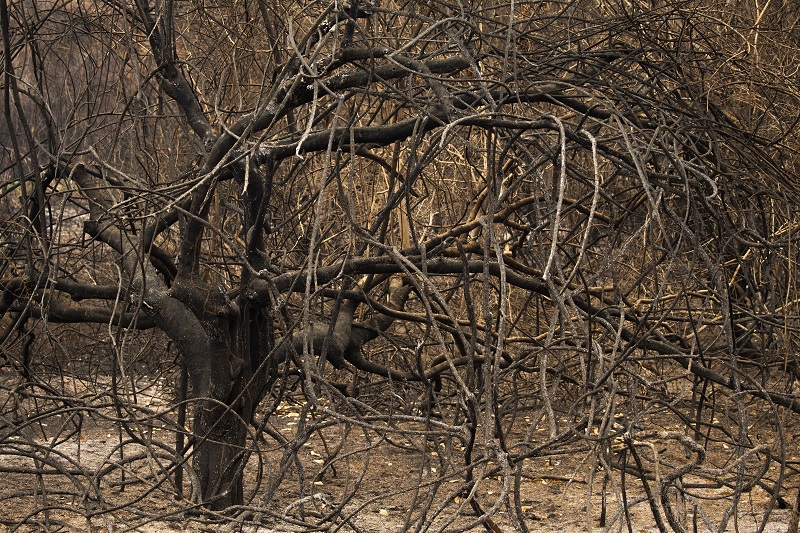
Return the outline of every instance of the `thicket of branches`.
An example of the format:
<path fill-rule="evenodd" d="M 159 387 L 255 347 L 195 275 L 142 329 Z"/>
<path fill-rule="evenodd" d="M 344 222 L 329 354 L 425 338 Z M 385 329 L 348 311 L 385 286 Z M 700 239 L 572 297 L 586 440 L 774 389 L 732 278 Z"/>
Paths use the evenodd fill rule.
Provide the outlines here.
<path fill-rule="evenodd" d="M 711 529 L 722 531 L 752 490 L 768 494 L 762 525 L 776 506 L 794 503 L 796 461 L 787 448 L 787 425 L 795 424 L 799 301 L 795 275 L 798 240 L 797 154 L 799 9 L 791 2 L 637 1 L 408 2 L 122 1 L 0 0 L 2 35 L 0 330 L 3 381 L 0 414 L 0 470 L 21 483 L 1 494 L 2 523 L 45 528 L 128 525 L 180 518 L 234 524 L 280 521 L 300 527 L 357 529 L 361 514 L 373 506 L 401 500 L 405 530 L 531 529 L 524 486 L 541 475 L 541 458 L 582 458 L 574 477 L 586 482 L 586 524 L 624 526 L 633 507 L 647 507 L 660 530 L 688 531 L 684 507 Z M 418 469 L 394 490 L 375 495 L 363 481 L 385 466 L 369 459 L 387 448 L 413 452 Z M 109 453 L 88 466 L 80 458 L 84 438 L 108 433 Z M 722 511 L 714 515 L 699 486 L 730 490 Z M 279 414 L 297 405 L 297 425 L 278 427 Z M 303 445 L 324 442 L 318 460 L 308 462 Z"/>

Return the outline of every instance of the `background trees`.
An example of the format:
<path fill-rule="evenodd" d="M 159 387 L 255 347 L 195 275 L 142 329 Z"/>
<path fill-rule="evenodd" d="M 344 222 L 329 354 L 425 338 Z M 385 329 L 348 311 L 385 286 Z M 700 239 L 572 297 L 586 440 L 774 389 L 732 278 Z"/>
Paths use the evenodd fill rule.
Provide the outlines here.
<path fill-rule="evenodd" d="M 38 480 L 33 491 L 7 494 L 7 504 L 25 503 L 10 523 L 140 522 L 193 509 L 199 519 L 269 520 L 272 513 L 301 524 L 355 526 L 362 510 L 375 501 L 403 501 L 406 528 L 528 527 L 523 481 L 537 478 L 543 456 L 581 456 L 580 478 L 614 502 L 605 520 L 630 520 L 624 509 L 648 505 L 659 527 L 686 528 L 674 496 L 695 506 L 694 514 L 723 529 L 744 495 L 760 486 L 781 504 L 792 467 L 784 445 L 784 425 L 799 408 L 794 399 L 797 300 L 794 271 L 797 193 L 795 189 L 797 9 L 788 3 L 594 2 L 269 4 L 264 2 L 2 2 L 4 64 L 2 330 L 4 385 L 2 469 Z M 393 492 L 364 497 L 370 457 L 386 446 L 417 451 L 419 476 Z M 88 467 L 64 451 L 92 428 L 117 441 L 99 464 Z M 692 484 L 701 481 L 731 490 L 727 510 L 710 518 Z M 296 427 L 276 427 L 276 417 L 294 402 L 301 406 Z M 303 464 L 302 445 L 324 442 L 320 463 Z M 332 490 L 316 490 L 325 476 L 346 480 Z M 147 507 L 178 493 L 174 508 Z M 600 512 L 587 504 L 586 521 L 595 524 Z M 633 483 L 643 495 L 627 501 Z"/>

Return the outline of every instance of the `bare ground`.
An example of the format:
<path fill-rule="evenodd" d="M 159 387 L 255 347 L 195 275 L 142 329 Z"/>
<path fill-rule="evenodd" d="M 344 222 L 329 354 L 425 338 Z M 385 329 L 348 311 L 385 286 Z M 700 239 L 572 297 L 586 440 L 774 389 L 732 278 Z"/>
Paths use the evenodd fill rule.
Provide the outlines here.
<path fill-rule="evenodd" d="M 484 512 L 491 512 L 494 531 L 517 531 L 508 501 L 515 479 L 490 474 L 496 465 L 492 460 L 481 461 L 473 475 L 481 480 L 465 493 L 465 471 L 457 461 L 464 453 L 457 440 L 431 438 L 418 423 L 395 424 L 392 432 L 380 432 L 318 413 L 304 412 L 301 404 L 282 403 L 270 419 L 271 436 L 261 441 L 246 470 L 248 509 L 237 518 L 206 515 L 191 505 L 190 480 L 184 479 L 184 499 L 176 500 L 169 450 L 174 448 L 174 432 L 148 413 L 164 413 L 173 390 L 167 381 L 155 381 L 137 391 L 137 410 L 127 415 L 137 421 L 124 427 L 116 421 L 118 414 L 97 389 L 84 397 L 87 414 L 76 432 L 74 413 L 65 408 L 40 419 L 14 425 L 20 430 L 0 440 L 0 516 L 5 529 L 19 531 L 219 531 L 284 532 L 307 531 L 314 522 L 327 531 L 395 532 L 413 530 L 485 529 L 484 525 L 469 526 L 479 516 L 468 500 L 475 499 Z M 573 454 L 562 448 L 557 455 L 529 458 L 519 481 L 518 504 L 528 530 L 549 533 L 569 531 L 604 531 L 659 532 L 641 478 L 613 469 L 609 477 L 588 448 L 575 445 Z M 787 475 L 775 500 L 767 490 L 778 477 L 777 466 L 772 462 L 760 485 L 741 493 L 737 501 L 730 486 L 710 486 L 707 479 L 689 474 L 682 480 L 688 497 L 673 502 L 685 531 L 720 531 L 724 515 L 730 515 L 725 532 L 786 531 L 792 510 L 781 507 L 795 500 L 797 476 Z M 690 460 L 684 449 L 670 442 L 654 442 L 649 465 L 664 464 L 664 472 Z M 724 477 L 735 471 L 727 445 L 709 442 L 706 463 Z M 758 470 L 764 458 L 753 452 L 740 461 L 741 471 L 748 475 Z M 753 427 L 753 449 L 775 443 L 775 435 Z M 295 462 L 285 450 L 314 422 L 319 430 L 302 439 Z M 549 432 L 543 426 L 535 429 L 545 441 Z M 336 506 L 343 510 L 336 518 L 327 515 Z M 658 485 L 656 476 L 648 480 L 651 491 Z M 611 448 L 608 458 L 618 457 Z"/>

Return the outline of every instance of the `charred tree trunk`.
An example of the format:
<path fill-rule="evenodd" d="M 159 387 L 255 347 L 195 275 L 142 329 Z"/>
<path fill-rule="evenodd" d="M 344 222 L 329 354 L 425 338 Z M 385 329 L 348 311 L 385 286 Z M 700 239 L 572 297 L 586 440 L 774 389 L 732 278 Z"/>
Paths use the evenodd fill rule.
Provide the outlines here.
<path fill-rule="evenodd" d="M 224 293 L 209 296 L 206 302 L 206 316 L 193 326 L 202 328 L 193 335 L 183 336 L 183 354 L 186 359 L 194 406 L 192 465 L 198 476 L 203 503 L 210 509 L 221 510 L 243 503 L 243 470 L 248 456 L 246 446 L 247 429 L 255 407 L 275 378 L 277 363 L 272 353 L 273 339 L 271 324 L 266 308 L 255 307 L 247 303 L 240 307 L 228 301 Z M 173 293 L 182 293 L 173 287 Z"/>
<path fill-rule="evenodd" d="M 195 444 L 192 464 L 200 482 L 203 504 L 211 510 L 223 510 L 243 503 L 243 476 L 246 424 L 245 416 L 234 406 L 225 405 L 224 402 L 208 399 L 199 402 L 196 407 L 194 423 Z M 237 386 L 230 389 L 233 394 Z"/>
<path fill-rule="evenodd" d="M 194 422 L 195 442 L 193 464 L 200 481 L 203 501 L 209 509 L 220 510 L 243 503 L 243 471 L 247 458 L 246 441 L 247 429 L 256 407 L 276 377 L 277 360 L 273 351 L 274 339 L 270 306 L 250 299 L 250 273 L 246 268 L 242 274 L 238 301 L 233 304 L 222 290 L 210 291 L 204 286 L 187 294 L 186 302 L 194 302 L 195 312 L 204 314 L 202 322 L 210 340 L 206 356 L 202 350 L 192 349 L 188 351 L 195 359 L 192 379 L 197 400 Z M 266 263 L 263 242 L 264 221 L 270 183 L 255 166 L 247 169 L 237 164 L 234 175 L 244 186 L 242 201 L 244 208 L 244 223 L 242 231 L 248 262 L 256 269 L 264 268 Z"/>

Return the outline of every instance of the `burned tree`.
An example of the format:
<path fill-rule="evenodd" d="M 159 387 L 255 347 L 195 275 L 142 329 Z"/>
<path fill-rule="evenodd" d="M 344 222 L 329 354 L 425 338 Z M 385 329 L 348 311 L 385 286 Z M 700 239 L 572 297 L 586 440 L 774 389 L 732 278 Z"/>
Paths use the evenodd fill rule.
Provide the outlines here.
<path fill-rule="evenodd" d="M 466 504 L 476 515 L 457 526 L 497 528 L 498 510 L 506 509 L 511 527 L 526 530 L 519 489 L 538 457 L 582 451 L 588 464 L 622 473 L 621 501 L 626 501 L 624 473 L 637 472 L 658 525 L 684 528 L 670 499 L 689 474 L 733 488 L 732 514 L 739 496 L 757 484 L 783 502 L 779 487 L 786 475 L 784 451 L 749 440 L 751 410 L 776 421 L 800 409 L 792 394 L 797 307 L 793 275 L 797 197 L 794 151 L 797 94 L 778 69 L 794 58 L 796 13 L 786 6 L 725 11 L 701 0 L 650 7 L 599 2 L 485 4 L 325 2 L 302 5 L 242 2 L 202 4 L 140 1 L 2 4 L 4 78 L 3 177 L 2 347 L 7 378 L 0 453 L 33 459 L 37 470 L 71 476 L 84 505 L 58 511 L 92 520 L 125 509 L 102 489 L 113 474 L 124 489 L 128 461 L 104 462 L 93 475 L 64 464 L 58 446 L 80 433 L 84 415 L 120 424 L 118 454 L 131 445 L 157 464 L 142 482 L 148 495 L 177 492 L 180 505 L 262 521 L 272 500 L 290 491 L 303 524 L 350 523 L 361 481 L 326 501 L 327 511 L 306 515 L 312 484 L 349 456 L 344 436 L 312 477 L 297 457 L 301 446 L 335 425 L 359 430 L 367 451 L 405 439 L 439 453 L 439 475 L 411 505 L 405 527 L 446 527 Z M 149 346 L 156 346 L 157 368 L 186 374 L 183 392 L 161 409 L 141 407 L 136 363 Z M 665 467 L 657 492 L 650 490 L 645 442 L 666 442 L 694 457 Z M 723 431 L 738 478 L 703 464 L 721 411 L 737 413 Z M 110 376 L 110 390 L 90 397 L 66 386 L 79 372 L 58 358 L 87 357 L 98 376 Z M 283 400 L 301 401 L 301 421 L 291 438 L 270 426 Z M 281 449 L 275 471 L 262 480 L 267 442 Z M 499 497 L 481 502 L 475 488 L 500 477 Z M 156 421 L 178 438 L 161 441 L 139 428 Z M 24 520 L 53 521 L 47 504 L 38 505 Z M 655 432 L 659 416 L 688 430 Z M 750 461 L 755 457 L 769 457 L 755 474 Z M 729 61 L 750 49 L 757 59 Z M 69 421 L 52 434 L 55 415 Z M 95 354 L 78 354 L 87 341 Z"/>

